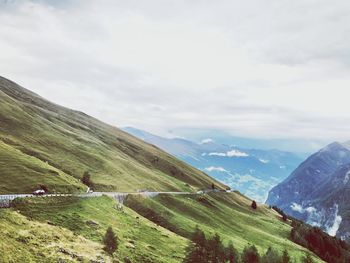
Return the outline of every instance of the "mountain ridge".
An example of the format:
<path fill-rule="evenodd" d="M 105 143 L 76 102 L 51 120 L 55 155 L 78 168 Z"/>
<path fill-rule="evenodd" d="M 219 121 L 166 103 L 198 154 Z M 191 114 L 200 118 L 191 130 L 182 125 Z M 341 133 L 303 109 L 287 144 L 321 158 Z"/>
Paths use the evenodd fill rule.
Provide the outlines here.
<path fill-rule="evenodd" d="M 294 170 L 292 174 L 281 183 L 270 190 L 266 204 L 278 206 L 287 213 L 310 224 L 318 226 L 332 235 L 336 235 L 341 238 L 349 240 L 350 236 L 348 229 L 350 225 L 349 214 L 350 214 L 349 197 L 348 192 L 350 188 L 349 180 L 350 176 L 350 150 L 344 144 L 337 142 L 333 142 L 312 155 L 303 162 L 299 167 Z"/>
<path fill-rule="evenodd" d="M 153 144 L 195 167 L 207 173 L 218 180 L 252 198 L 260 202 L 264 202 L 271 187 L 284 179 L 302 160 L 300 157 L 292 153 L 274 149 L 272 150 L 249 149 L 236 146 L 217 143 L 212 139 L 205 140 L 200 143 L 181 138 L 167 138 L 152 134 L 146 131 L 131 127 L 126 127 L 122 129 L 147 142 Z"/>
<path fill-rule="evenodd" d="M 197 170 L 156 147 L 142 141 L 113 126 L 104 123 L 79 111 L 72 110 L 53 103 L 5 78 L 0 77 L 0 154 L 8 163 L 6 169 L 2 172 L 7 174 L 7 178 L 19 177 L 16 173 L 24 173 L 20 178 L 23 186 L 9 183 L 5 188 L 0 186 L 0 192 L 4 193 L 19 192 L 30 192 L 34 190 L 41 184 L 49 186 L 49 190 L 67 192 L 74 191 L 82 191 L 85 187 L 80 180 L 84 172 L 90 172 L 96 190 L 115 191 L 135 191 L 139 189 L 160 190 L 180 190 L 195 191 L 196 189 L 207 188 L 213 183 L 223 189 L 227 187 L 202 172 Z M 28 156 L 33 161 L 28 164 Z M 75 185 L 75 190 L 71 186 L 72 181 Z M 20 169 L 15 170 L 19 165 Z"/>

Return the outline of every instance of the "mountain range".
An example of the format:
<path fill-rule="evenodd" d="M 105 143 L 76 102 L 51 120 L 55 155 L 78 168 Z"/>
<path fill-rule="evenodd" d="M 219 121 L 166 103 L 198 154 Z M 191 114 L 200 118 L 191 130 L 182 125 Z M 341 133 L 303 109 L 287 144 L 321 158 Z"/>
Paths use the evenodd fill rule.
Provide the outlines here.
<path fill-rule="evenodd" d="M 167 138 L 155 135 L 139 129 L 131 127 L 122 128 L 123 130 L 133 135 L 170 153 L 180 159 L 215 178 L 233 189 L 238 190 L 249 197 L 261 202 L 265 201 L 269 190 L 288 176 L 303 160 L 301 156 L 293 153 L 274 149 L 270 150 L 260 149 L 251 149 L 230 145 L 220 143 L 216 143 L 214 139 L 207 138 L 198 143 L 182 138 Z"/>
<path fill-rule="evenodd" d="M 325 147 L 309 157 L 287 178 L 270 191 L 267 201 L 268 204 L 277 206 L 287 213 L 312 225 L 320 227 L 331 235 L 339 237 L 346 240 L 350 240 L 350 166 L 350 156 L 349 143 L 342 143 L 335 142 Z"/>

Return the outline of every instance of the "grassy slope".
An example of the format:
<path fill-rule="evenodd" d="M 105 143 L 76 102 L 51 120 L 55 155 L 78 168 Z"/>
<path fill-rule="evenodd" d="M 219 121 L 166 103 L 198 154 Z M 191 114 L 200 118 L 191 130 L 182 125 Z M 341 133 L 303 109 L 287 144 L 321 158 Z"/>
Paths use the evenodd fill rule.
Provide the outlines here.
<path fill-rule="evenodd" d="M 133 191 L 146 188 L 150 190 L 178 190 L 189 191 L 200 188 L 208 188 L 212 182 L 222 186 L 212 178 L 155 147 L 131 136 L 116 128 L 101 122 L 83 113 L 67 109 L 49 102 L 12 82 L 0 77 L 0 139 L 1 143 L 0 153 L 3 158 L 11 159 L 14 154 L 17 162 L 1 163 L 0 170 L 0 179 L 7 178 L 21 183 L 9 185 L 0 184 L 0 194 L 10 192 L 14 193 L 31 191 L 37 188 L 37 184 L 41 183 L 50 185 L 57 184 L 57 189 L 67 191 L 78 190 L 85 187 L 72 178 L 80 179 L 85 171 L 89 171 L 92 175 L 96 190 L 107 191 Z M 61 176 L 54 179 L 49 170 L 56 170 Z M 17 171 L 18 166 L 26 167 Z M 27 161 L 21 162 L 26 159 L 24 155 L 28 156 Z M 9 148 L 11 153 L 7 154 Z"/>
<path fill-rule="evenodd" d="M 241 251 L 248 243 L 256 245 L 261 253 L 265 252 L 268 247 L 271 246 L 281 251 L 286 248 L 295 259 L 299 259 L 308 251 L 287 239 L 292 227 L 288 224 L 283 222 L 277 214 L 272 210 L 265 206 L 260 206 L 256 211 L 250 208 L 251 200 L 237 193 L 224 194 L 220 193 L 212 193 L 208 195 L 191 195 L 181 196 L 159 195 L 151 200 L 133 196 L 128 198 L 126 204 L 137 212 L 155 222 L 185 237 L 189 237 L 197 224 L 208 234 L 211 235 L 215 232 L 219 233 L 226 242 L 232 240 L 235 246 Z"/>
<path fill-rule="evenodd" d="M 83 199 L 70 197 L 60 198 L 36 198 L 21 200 L 17 203 L 14 209 L 31 219 L 56 225 L 69 230 L 99 245 L 108 226 L 112 226 L 120 240 L 120 246 L 116 257 L 121 260 L 127 257 L 133 262 L 181 262 L 185 254 L 185 249 L 188 244 L 187 240 L 163 228 L 156 225 L 143 217 L 137 218 L 138 214 L 125 206 L 123 212 L 119 211 L 115 208 L 116 203 L 113 199 L 103 196 L 104 197 L 87 198 Z"/>
<path fill-rule="evenodd" d="M 101 244 L 86 239 L 80 236 L 74 235 L 72 231 L 59 227 L 50 225 L 46 223 L 42 223 L 31 221 L 14 211 L 6 209 L 0 209 L 0 262 L 4 263 L 13 262 L 24 262 L 28 263 L 35 262 L 58 262 L 58 258 L 64 260 L 63 262 L 78 262 L 78 257 L 84 262 L 89 262 L 89 260 L 96 260 L 104 258 L 105 262 L 111 262 L 110 257 L 103 252 Z M 59 251 L 66 251 L 72 255 L 77 255 L 75 258 Z"/>

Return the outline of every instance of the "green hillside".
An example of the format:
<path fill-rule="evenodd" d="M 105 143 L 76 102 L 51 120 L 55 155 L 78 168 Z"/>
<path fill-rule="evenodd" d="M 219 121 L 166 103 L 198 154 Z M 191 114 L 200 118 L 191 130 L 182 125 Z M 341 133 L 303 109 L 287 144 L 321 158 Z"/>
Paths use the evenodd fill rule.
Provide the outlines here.
<path fill-rule="evenodd" d="M 11 259 L 30 259 L 34 262 L 49 262 L 62 257 L 76 263 L 79 257 L 87 262 L 92 259 L 103 257 L 105 261 L 124 262 L 126 257 L 133 262 L 182 262 L 190 242 L 189 238 L 197 224 L 210 236 L 217 233 L 223 238 L 225 245 L 231 240 L 236 248 L 240 251 L 248 244 L 255 244 L 262 255 L 269 246 L 281 252 L 286 248 L 296 263 L 301 262 L 301 258 L 310 252 L 292 242 L 288 238 L 291 228 L 289 224 L 282 221 L 279 215 L 265 206 L 259 206 L 257 210 L 251 210 L 250 205 L 250 200 L 237 193 L 212 193 L 208 195 L 159 195 L 154 198 L 143 198 L 139 196 L 129 196 L 127 202 L 128 207 L 117 209 L 117 202 L 107 196 L 90 198 L 60 197 L 20 199 L 15 201 L 13 208 L 0 210 L 0 227 L 5 230 L 0 235 L 0 254 L 11 255 Z M 112 260 L 102 249 L 102 241 L 104 233 L 110 225 L 118 236 L 120 245 Z M 12 262 L 7 258 L 0 256 L 1 262 Z M 315 262 L 324 262 L 315 257 L 314 257 Z M 61 248 L 69 252 L 63 254 Z M 20 248 L 19 252 L 15 253 L 16 248 Z"/>
<path fill-rule="evenodd" d="M 291 256 L 299 261 L 309 251 L 296 244 L 289 240 L 289 236 L 291 229 L 290 222 L 284 222 L 278 214 L 264 205 L 259 206 L 257 210 L 253 210 L 250 206 L 252 201 L 238 193 L 213 193 L 204 195 L 159 195 L 154 198 L 143 198 L 139 196 L 129 196 L 127 200 L 126 205 L 138 212 L 139 214 L 172 231 L 184 237 L 189 238 L 197 225 L 210 236 L 217 232 L 227 244 L 231 239 L 238 250 L 242 251 L 245 246 L 249 244 L 254 244 L 262 255 L 270 246 L 282 252 L 286 248 Z M 321 261 L 315 256 L 316 263 Z"/>
<path fill-rule="evenodd" d="M 65 256 L 76 262 L 77 258 L 57 252 L 60 246 L 88 260 L 101 256 L 108 261 L 110 257 L 102 251 L 102 240 L 107 228 L 111 226 L 116 233 L 120 243 L 118 251 L 113 258 L 123 260 L 127 258 L 134 262 L 181 262 L 185 254 L 185 249 L 189 241 L 141 217 L 129 208 L 124 207 L 123 211 L 116 209 L 116 202 L 111 198 L 104 196 L 103 197 L 87 198 L 64 197 L 56 198 L 35 198 L 18 200 L 13 209 L 0 209 L 0 227 L 6 231 L 0 232 L 0 262 L 6 262 L 1 255 L 10 253 L 15 258 L 29 258 L 36 262 L 48 262 L 46 257 L 56 259 Z M 41 253 L 43 257 L 39 261 L 35 260 Z M 14 252 L 17 247 L 21 249 L 19 254 Z M 17 262 L 31 262 L 29 261 L 13 261 Z M 47 239 L 43 241 L 47 234 Z"/>
<path fill-rule="evenodd" d="M 233 241 L 234 246 L 241 251 L 248 244 L 255 244 L 262 255 L 270 245 L 281 252 L 285 249 L 298 261 L 309 252 L 288 239 L 291 228 L 288 222 L 283 222 L 276 213 L 263 205 L 254 210 L 250 207 L 252 201 L 238 193 L 214 192 L 209 194 L 175 195 L 161 194 L 151 198 L 145 198 L 139 195 L 128 195 L 126 202 L 127 207 L 121 210 L 114 199 L 104 196 L 100 197 L 80 198 L 76 196 L 15 199 L 10 209 L 0 209 L 0 262 L 140 262 L 144 263 L 159 262 L 169 263 L 182 262 L 186 255 L 191 244 L 190 237 L 197 224 L 209 236 L 217 232 L 226 243 Z M 152 145 L 146 143 L 118 129 L 79 112 L 56 105 L 6 79 L 0 78 L 0 194 L 31 192 L 44 184 L 51 192 L 70 193 L 86 191 L 86 186 L 81 183 L 81 178 L 86 171 L 90 173 L 94 191 L 123 191 L 128 192 L 144 189 L 152 191 L 194 191 L 211 187 L 213 182 L 220 189 L 227 188 L 202 172 L 180 161 Z M 120 245 L 113 257 L 104 252 L 102 243 L 107 227 L 112 227 L 118 237 Z M 321 262 L 315 257 L 316 262 Z"/>
<path fill-rule="evenodd" d="M 78 181 L 86 170 L 91 174 L 95 190 L 104 191 L 134 191 L 138 189 L 143 189 L 165 191 L 192 191 L 196 189 L 208 188 L 212 182 L 221 187 L 225 187 L 205 174 L 182 162 L 152 145 L 146 143 L 116 128 L 99 121 L 81 112 L 71 110 L 52 103 L 6 79 L 0 77 L 0 179 L 9 181 L 5 184 L 0 184 L 0 194 L 9 193 L 25 193 L 33 191 L 41 184 L 48 186 L 50 192 L 63 192 L 82 191 L 87 188 Z"/>

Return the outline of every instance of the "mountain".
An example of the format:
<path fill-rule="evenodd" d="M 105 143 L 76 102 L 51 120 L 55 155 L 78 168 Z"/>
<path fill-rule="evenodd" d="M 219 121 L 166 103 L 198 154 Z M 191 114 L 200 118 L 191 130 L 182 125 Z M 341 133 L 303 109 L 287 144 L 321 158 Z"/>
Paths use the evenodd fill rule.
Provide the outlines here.
<path fill-rule="evenodd" d="M 289 214 L 313 225 L 319 226 L 331 235 L 336 235 L 341 238 L 350 240 L 350 233 L 349 229 L 350 225 L 350 207 L 349 203 L 350 199 L 349 193 L 350 187 L 349 181 L 350 177 L 350 150 L 343 144 L 335 142 L 322 149 L 308 158 L 285 180 L 270 191 L 267 201 L 268 204 L 277 206 Z"/>
<path fill-rule="evenodd" d="M 1 174 L 0 194 L 11 193 L 27 193 L 37 189 L 40 185 L 44 185 L 52 192 L 67 192 L 86 191 L 86 187 L 82 184 L 80 180 L 85 172 L 89 172 L 93 183 L 93 189 L 101 191 L 134 191 L 141 189 L 164 191 L 194 191 L 198 189 L 208 188 L 213 182 L 220 188 L 226 187 L 202 172 L 177 159 L 156 147 L 134 137 L 119 129 L 102 122 L 81 112 L 68 109 L 50 102 L 36 94 L 19 86 L 10 80 L 0 77 L 0 160 Z"/>
<path fill-rule="evenodd" d="M 302 161 L 301 157 L 293 153 L 276 150 L 272 150 L 250 149 L 218 143 L 210 139 L 204 140 L 200 143 L 196 143 L 182 138 L 166 138 L 152 134 L 148 132 L 131 127 L 125 127 L 123 130 L 170 153 L 191 165 L 205 172 L 234 189 L 236 189 L 248 196 L 259 201 L 264 202 L 270 189 L 288 176 Z"/>
<path fill-rule="evenodd" d="M 56 105 L 4 78 L 0 78 L 0 194 L 27 193 L 44 186 L 52 193 L 84 193 L 87 187 L 80 182 L 83 174 L 88 171 L 95 191 L 134 191 L 141 189 L 164 191 L 187 191 L 193 193 L 183 195 L 167 193 L 149 196 L 142 193 L 127 196 L 124 205 L 112 197 L 105 195 L 99 196 L 93 195 L 49 196 L 26 198 L 15 198 L 8 209 L 0 209 L 0 262 L 143 262 L 178 263 L 183 261 L 193 247 L 190 237 L 197 225 L 211 238 L 215 232 L 219 233 L 225 245 L 232 241 L 241 254 L 245 246 L 255 244 L 261 255 L 271 246 L 280 251 L 286 249 L 292 258 L 299 261 L 308 254 L 317 262 L 323 262 L 318 256 L 290 240 L 289 236 L 292 230 L 291 222 L 282 220 L 281 216 L 267 206 L 262 204 L 255 209 L 251 208 L 252 200 L 237 192 L 218 191 L 199 194 L 195 190 L 209 188 L 213 182 L 219 189 L 226 189 L 225 185 L 162 150 L 119 129 L 104 123 L 85 114 Z M 251 158 L 253 162 L 263 157 L 275 162 L 272 155 L 264 156 L 257 150 L 244 152 L 244 149 L 209 143 L 199 146 L 200 158 Z M 111 255 L 104 250 L 105 233 L 110 227 L 115 234 L 119 249 Z M 197 150 L 192 143 L 180 140 L 183 146 L 196 158 Z"/>

